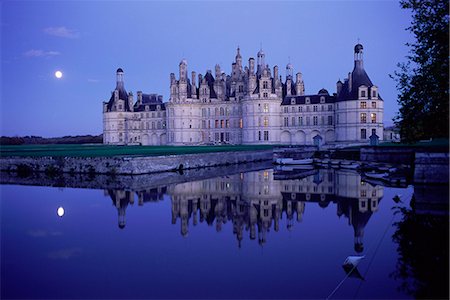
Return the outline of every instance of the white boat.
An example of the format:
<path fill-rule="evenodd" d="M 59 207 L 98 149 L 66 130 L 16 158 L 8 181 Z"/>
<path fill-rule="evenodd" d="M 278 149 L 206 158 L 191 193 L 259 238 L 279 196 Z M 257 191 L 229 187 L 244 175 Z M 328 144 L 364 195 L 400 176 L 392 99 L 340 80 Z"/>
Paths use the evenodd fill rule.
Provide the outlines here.
<path fill-rule="evenodd" d="M 343 164 L 341 163 L 340 167 L 346 169 L 356 169 L 360 167 L 359 164 L 355 163 Z"/>
<path fill-rule="evenodd" d="M 306 159 L 302 159 L 284 158 L 277 158 L 276 161 L 277 164 L 286 165 L 306 165 L 314 163 L 312 158 Z"/>
<path fill-rule="evenodd" d="M 356 267 L 365 256 L 348 256 L 344 262 L 343 265 L 351 265 L 352 267 Z"/>
<path fill-rule="evenodd" d="M 386 179 L 388 175 L 387 173 L 368 172 L 364 174 L 366 175 L 366 176 L 370 178 L 379 179 Z"/>

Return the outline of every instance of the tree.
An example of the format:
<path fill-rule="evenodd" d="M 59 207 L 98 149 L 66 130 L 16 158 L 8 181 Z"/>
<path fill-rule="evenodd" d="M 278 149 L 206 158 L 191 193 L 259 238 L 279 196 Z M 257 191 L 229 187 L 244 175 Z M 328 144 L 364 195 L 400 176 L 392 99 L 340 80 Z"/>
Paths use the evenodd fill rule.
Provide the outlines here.
<path fill-rule="evenodd" d="M 412 24 L 406 29 L 415 35 L 415 42 L 406 44 L 410 49 L 407 62 L 398 64 L 399 69 L 391 77 L 395 80 L 398 91 L 398 102 L 400 107 L 398 115 L 394 118 L 395 124 L 399 126 L 402 139 L 408 143 L 422 139 L 448 137 L 449 133 L 449 29 L 449 2 L 445 0 L 401 0 L 400 4 L 402 9 L 412 9 Z"/>

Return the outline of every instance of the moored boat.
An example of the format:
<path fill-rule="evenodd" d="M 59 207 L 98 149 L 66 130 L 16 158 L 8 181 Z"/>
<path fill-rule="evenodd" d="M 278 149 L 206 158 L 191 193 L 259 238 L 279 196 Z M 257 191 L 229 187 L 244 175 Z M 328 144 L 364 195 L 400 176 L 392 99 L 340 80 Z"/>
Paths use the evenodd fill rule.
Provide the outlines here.
<path fill-rule="evenodd" d="M 388 174 L 386 173 L 369 172 L 365 173 L 364 175 L 370 178 L 379 179 L 387 179 Z"/>
<path fill-rule="evenodd" d="M 304 159 L 283 158 L 277 158 L 276 162 L 277 164 L 286 165 L 308 165 L 313 163 L 313 159 L 312 158 Z"/>

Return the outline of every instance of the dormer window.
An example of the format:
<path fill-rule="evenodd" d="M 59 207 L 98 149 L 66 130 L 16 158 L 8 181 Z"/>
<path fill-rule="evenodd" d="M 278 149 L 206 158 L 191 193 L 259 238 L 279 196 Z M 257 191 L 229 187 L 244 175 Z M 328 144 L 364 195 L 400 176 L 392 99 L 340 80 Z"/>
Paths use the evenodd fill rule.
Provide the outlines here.
<path fill-rule="evenodd" d="M 291 104 L 294 105 L 296 104 L 295 98 L 291 98 Z"/>
<path fill-rule="evenodd" d="M 149 106 L 147 104 L 145 107 L 145 111 L 149 111 Z"/>
<path fill-rule="evenodd" d="M 372 90 L 372 98 L 377 98 L 377 91 L 376 90 Z"/>
<path fill-rule="evenodd" d="M 310 98 L 308 97 L 306 97 L 305 102 L 306 100 L 306 104 L 310 104 Z"/>
<path fill-rule="evenodd" d="M 158 111 L 162 108 L 161 107 L 160 105 L 157 105 L 157 109 Z"/>
<path fill-rule="evenodd" d="M 320 98 L 320 103 L 325 103 L 325 98 L 326 97 L 322 96 Z"/>
<path fill-rule="evenodd" d="M 359 98 L 367 98 L 369 96 L 368 91 L 368 90 L 367 86 L 363 85 L 361 87 L 360 85 L 358 92 L 359 90 Z"/>

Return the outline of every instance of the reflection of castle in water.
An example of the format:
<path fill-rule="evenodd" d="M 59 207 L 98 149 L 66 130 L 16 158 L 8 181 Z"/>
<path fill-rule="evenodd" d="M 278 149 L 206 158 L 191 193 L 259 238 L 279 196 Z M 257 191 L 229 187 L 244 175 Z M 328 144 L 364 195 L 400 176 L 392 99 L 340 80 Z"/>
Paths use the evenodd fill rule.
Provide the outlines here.
<path fill-rule="evenodd" d="M 221 231 L 224 223 L 232 222 L 233 230 L 240 246 L 245 232 L 249 232 L 250 239 L 257 239 L 262 246 L 266 241 L 266 236 L 270 229 L 280 231 L 280 221 L 286 218 L 287 229 L 291 228 L 295 221 L 301 221 L 305 210 L 305 203 L 314 202 L 325 209 L 333 201 L 337 206 L 337 215 L 346 217 L 354 229 L 355 239 L 355 250 L 360 253 L 363 249 L 363 235 L 364 229 L 373 212 L 377 211 L 379 202 L 383 195 L 383 188 L 379 186 L 374 187 L 361 181 L 359 173 L 330 169 L 321 169 L 314 175 L 298 180 L 273 180 L 273 170 L 258 171 L 178 184 L 151 190 L 137 192 L 139 204 L 149 201 L 160 201 L 164 192 L 171 197 L 172 205 L 172 223 L 176 225 L 177 219 L 181 220 L 181 235 L 187 236 L 190 222 L 195 226 L 200 222 L 215 225 L 216 231 Z M 132 192 L 120 191 L 110 191 L 109 193 L 119 213 L 119 227 L 123 228 L 125 224 L 125 210 L 128 204 L 133 204 L 134 196 Z"/>

